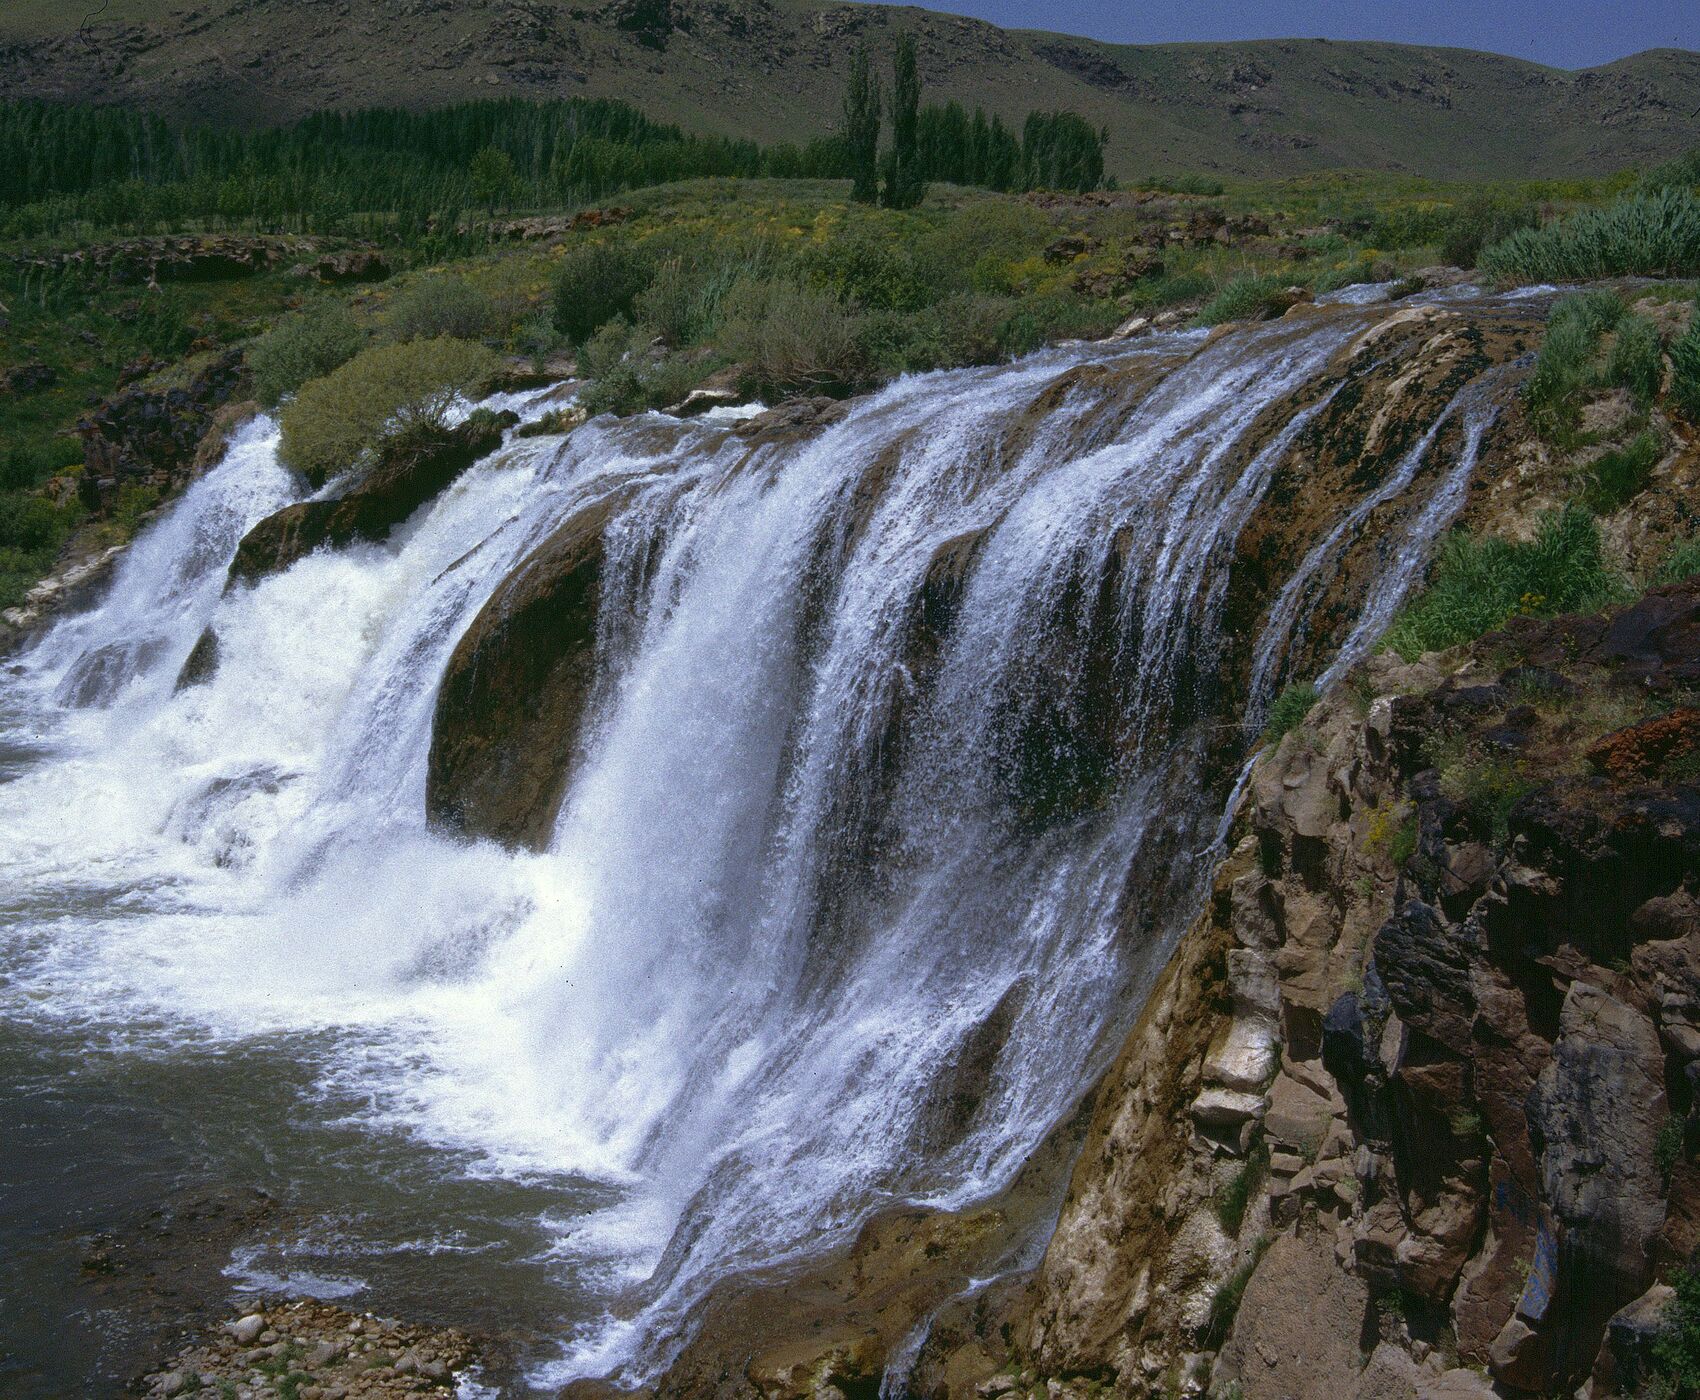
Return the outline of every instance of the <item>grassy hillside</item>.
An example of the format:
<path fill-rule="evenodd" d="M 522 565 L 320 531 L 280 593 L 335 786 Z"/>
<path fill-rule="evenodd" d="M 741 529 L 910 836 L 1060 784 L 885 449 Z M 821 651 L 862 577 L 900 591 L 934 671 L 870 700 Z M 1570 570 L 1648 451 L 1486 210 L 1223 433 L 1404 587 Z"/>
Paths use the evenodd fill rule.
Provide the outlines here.
<path fill-rule="evenodd" d="M 268 124 L 324 107 L 381 104 L 426 106 L 479 96 L 610 96 L 635 101 L 653 116 L 692 128 L 771 141 L 820 135 L 835 125 L 846 55 L 860 37 L 884 48 L 899 26 L 917 32 L 928 101 L 956 98 L 1017 122 L 1032 108 L 1069 108 L 1110 129 L 1109 169 L 1124 179 L 1189 171 L 1264 177 L 1347 167 L 1470 179 L 1593 174 L 1668 157 L 1691 142 L 1700 96 L 1700 53 L 1657 50 L 1577 74 L 1464 50 L 1314 40 L 1134 47 L 996 26 L 912 8 L 802 0 L 604 0 L 573 4 L 479 0 L 211 0 L 194 8 L 164 0 L 113 0 L 82 35 L 83 9 L 47 0 L 13 0 L 0 11 L 0 89 L 19 96 L 132 103 L 174 114 Z"/>

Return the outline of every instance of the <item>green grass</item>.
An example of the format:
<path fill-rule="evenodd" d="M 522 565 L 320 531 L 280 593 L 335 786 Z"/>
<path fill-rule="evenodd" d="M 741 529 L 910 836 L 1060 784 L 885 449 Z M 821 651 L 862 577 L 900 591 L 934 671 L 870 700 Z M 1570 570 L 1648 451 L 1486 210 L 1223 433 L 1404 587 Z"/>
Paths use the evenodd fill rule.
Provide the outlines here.
<path fill-rule="evenodd" d="M 1268 1165 L 1268 1149 L 1264 1143 L 1258 1141 L 1227 1184 L 1218 1194 L 1215 1201 L 1215 1211 L 1219 1222 L 1227 1235 L 1238 1238 L 1251 1199 L 1266 1177 Z"/>
<path fill-rule="evenodd" d="M 1383 643 L 1410 661 L 1429 651 L 1442 650 L 1483 635 L 1520 613 L 1543 616 L 1596 609 L 1626 596 L 1626 584 L 1606 562 L 1595 517 L 1583 507 L 1568 506 L 1543 518 L 1534 539 L 1525 543 L 1455 532 L 1441 547 L 1428 587 L 1398 614 Z"/>
<path fill-rule="evenodd" d="M 1295 682 L 1287 686 L 1271 705 L 1261 738 L 1262 744 L 1276 745 L 1290 732 L 1300 725 L 1317 702 L 1319 693 L 1315 685 L 1309 682 Z"/>
<path fill-rule="evenodd" d="M 1693 539 L 1675 544 L 1660 562 L 1653 574 L 1651 582 L 1654 586 L 1678 582 L 1700 572 L 1700 539 Z"/>
<path fill-rule="evenodd" d="M 1220 289 L 1200 311 L 1196 319 L 1199 325 L 1214 325 L 1233 320 L 1264 319 L 1284 311 L 1292 303 L 1285 290 L 1291 284 L 1281 277 L 1267 274 L 1245 274 L 1235 278 Z"/>
<path fill-rule="evenodd" d="M 1478 264 L 1487 275 L 1505 282 L 1575 281 L 1625 276 L 1676 277 L 1700 275 L 1700 198 L 1686 188 L 1669 187 L 1627 197 L 1601 209 L 1582 210 L 1542 227 L 1518 231 L 1485 249 Z"/>
<path fill-rule="evenodd" d="M 1698 302 L 1685 333 L 1672 344 L 1670 352 L 1672 367 L 1671 399 L 1679 412 L 1693 424 L 1700 425 L 1700 302 Z"/>
<path fill-rule="evenodd" d="M 1588 479 L 1580 494 L 1580 500 L 1586 508 L 1600 515 L 1608 515 L 1621 508 L 1641 492 L 1663 454 L 1663 444 L 1657 431 L 1647 429 L 1638 434 L 1628 445 L 1604 453 L 1588 470 Z"/>
<path fill-rule="evenodd" d="M 1206 1319 L 1200 1330 L 1200 1345 L 1208 1350 L 1219 1349 L 1227 1340 L 1248 1285 L 1270 1242 L 1267 1237 L 1262 1237 L 1254 1245 L 1250 1257 L 1234 1270 L 1212 1297 Z"/>

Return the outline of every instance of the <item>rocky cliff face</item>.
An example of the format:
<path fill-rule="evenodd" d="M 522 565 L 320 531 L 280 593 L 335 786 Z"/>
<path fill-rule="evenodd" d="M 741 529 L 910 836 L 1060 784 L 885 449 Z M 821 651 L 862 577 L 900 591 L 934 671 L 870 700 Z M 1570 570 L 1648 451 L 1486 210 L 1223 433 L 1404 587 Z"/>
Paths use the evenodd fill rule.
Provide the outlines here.
<path fill-rule="evenodd" d="M 1630 1391 L 1643 1376 L 1666 1276 L 1700 1245 L 1693 1091 L 1700 1071 L 1700 713 L 1691 704 L 1700 656 L 1700 582 L 1690 580 L 1599 618 L 1520 622 L 1472 647 L 1409 667 L 1382 656 L 1329 697 L 1259 765 L 1207 912 L 1187 938 L 1104 1085 L 1054 1238 L 1036 1274 L 972 1324 L 939 1330 L 915 1377 L 920 1393 L 1082 1392 L 1108 1382 L 1123 1394 L 1396 1395 Z"/>

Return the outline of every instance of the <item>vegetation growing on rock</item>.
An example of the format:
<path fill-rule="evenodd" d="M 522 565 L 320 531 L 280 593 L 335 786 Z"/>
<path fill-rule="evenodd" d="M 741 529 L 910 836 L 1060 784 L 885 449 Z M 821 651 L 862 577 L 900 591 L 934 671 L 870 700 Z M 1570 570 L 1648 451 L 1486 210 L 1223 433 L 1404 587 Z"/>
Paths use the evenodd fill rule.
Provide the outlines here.
<path fill-rule="evenodd" d="M 494 377 L 500 362 L 491 351 L 475 343 L 443 337 L 370 348 L 328 375 L 305 384 L 281 414 L 281 459 L 316 483 L 350 467 L 386 433 L 438 428 L 455 399 L 477 397 Z"/>

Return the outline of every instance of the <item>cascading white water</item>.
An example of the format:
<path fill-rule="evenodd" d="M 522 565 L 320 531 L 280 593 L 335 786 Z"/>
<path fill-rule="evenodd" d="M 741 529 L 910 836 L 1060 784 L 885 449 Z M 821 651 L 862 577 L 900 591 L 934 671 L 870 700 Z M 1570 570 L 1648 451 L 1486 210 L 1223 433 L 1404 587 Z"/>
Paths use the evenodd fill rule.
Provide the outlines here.
<path fill-rule="evenodd" d="M 1264 705 L 1344 537 L 1371 509 L 1414 491 L 1441 422 L 1286 581 L 1257 644 L 1251 693 L 1209 697 L 1197 676 L 1219 652 L 1228 559 L 1283 457 L 1328 398 L 1293 413 L 1242 462 L 1235 452 L 1378 313 L 1342 310 L 1203 343 L 1199 333 L 1051 351 L 1011 365 L 904 379 L 803 443 L 750 450 L 721 423 L 596 420 L 567 437 L 518 441 L 473 468 L 385 543 L 317 553 L 253 587 L 224 590 L 224 569 L 245 529 L 300 493 L 263 418 L 133 547 L 103 605 L 57 625 L 5 680 L 5 704 L 42 754 L 0 789 L 7 1015 L 115 1030 L 157 1053 L 177 1037 L 330 1036 L 320 1086 L 364 1097 L 363 1123 L 476 1154 L 472 1172 L 588 1178 L 616 1188 L 606 1208 L 551 1216 L 556 1262 L 593 1300 L 542 1381 L 617 1370 L 634 1381 L 664 1365 L 705 1287 L 730 1270 L 794 1258 L 837 1242 L 883 1201 L 966 1202 L 1002 1187 L 1090 1079 L 1193 906 L 1225 793 L 1200 779 L 1213 735 Z M 425 775 L 436 686 L 456 642 L 514 565 L 576 509 L 614 494 L 601 625 L 605 660 L 579 766 L 545 854 L 457 842 L 426 829 Z M 1110 578 L 1129 748 L 1100 799 L 1034 819 L 1011 800 L 1012 770 L 1092 664 L 1091 588 Z M 1468 401 L 1466 448 L 1408 512 L 1353 650 L 1366 646 L 1455 507 L 1490 405 Z M 972 536 L 974 560 L 927 686 L 909 668 L 915 600 L 942 546 Z M 174 690 L 181 665 L 209 623 L 219 635 L 219 668 L 205 684 Z M 985 1061 L 968 1096 L 949 1094 L 966 1061 Z M 1017 431 L 1034 398 L 1056 387 L 1044 418 Z M 890 744 L 895 707 L 909 707 L 903 743 Z"/>

